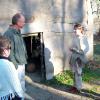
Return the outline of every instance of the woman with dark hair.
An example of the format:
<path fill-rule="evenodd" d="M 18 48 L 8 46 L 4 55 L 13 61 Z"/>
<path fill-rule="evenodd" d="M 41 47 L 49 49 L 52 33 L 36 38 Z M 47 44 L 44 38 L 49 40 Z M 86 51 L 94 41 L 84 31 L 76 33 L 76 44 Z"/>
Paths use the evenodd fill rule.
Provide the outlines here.
<path fill-rule="evenodd" d="M 23 96 L 23 91 L 21 87 L 20 80 L 19 81 L 17 70 L 16 70 L 14 65 L 13 63 L 9 61 L 8 56 L 9 58 L 11 48 L 11 44 L 10 40 L 2 36 L 0 36 L 0 100 L 22 100 Z"/>

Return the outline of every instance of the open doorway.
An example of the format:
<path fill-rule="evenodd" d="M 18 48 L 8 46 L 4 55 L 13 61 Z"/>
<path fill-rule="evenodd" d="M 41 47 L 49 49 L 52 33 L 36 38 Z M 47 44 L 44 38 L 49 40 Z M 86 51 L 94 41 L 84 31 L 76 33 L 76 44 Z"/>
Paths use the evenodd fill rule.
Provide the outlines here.
<path fill-rule="evenodd" d="M 33 33 L 23 34 L 23 37 L 25 42 L 28 58 L 27 56 L 28 65 L 27 63 L 26 68 L 25 70 L 27 75 L 32 78 L 33 81 L 38 81 L 42 79 L 45 79 L 45 68 L 44 53 L 44 45 L 43 36 L 43 32 L 35 32 L 37 33 Z"/>

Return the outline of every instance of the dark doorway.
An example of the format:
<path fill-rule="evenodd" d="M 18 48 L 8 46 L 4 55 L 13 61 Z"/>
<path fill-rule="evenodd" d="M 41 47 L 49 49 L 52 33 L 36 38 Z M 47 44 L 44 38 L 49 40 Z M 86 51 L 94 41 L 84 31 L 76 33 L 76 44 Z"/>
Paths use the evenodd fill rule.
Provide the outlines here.
<path fill-rule="evenodd" d="M 25 43 L 28 57 L 27 58 L 28 64 L 26 65 L 26 69 L 25 69 L 27 74 L 32 75 L 34 75 L 36 80 L 36 77 L 38 77 L 42 79 L 45 79 L 45 69 L 44 54 L 44 48 L 43 33 L 41 32 L 36 32 L 38 33 L 33 33 L 23 34 L 23 36 Z M 34 78 L 33 80 L 35 81 Z"/>

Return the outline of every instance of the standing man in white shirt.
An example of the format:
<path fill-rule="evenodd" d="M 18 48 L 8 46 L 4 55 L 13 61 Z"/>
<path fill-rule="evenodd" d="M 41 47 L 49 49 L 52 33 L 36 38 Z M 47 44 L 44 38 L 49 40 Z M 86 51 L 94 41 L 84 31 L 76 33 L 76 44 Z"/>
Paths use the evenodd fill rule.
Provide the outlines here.
<path fill-rule="evenodd" d="M 11 52 L 9 57 L 10 59 L 15 65 L 18 72 L 18 74 L 22 87 L 22 88 L 25 92 L 25 64 L 27 64 L 27 54 L 25 44 L 21 34 L 21 30 L 25 24 L 25 17 L 22 15 L 24 14 L 18 13 L 16 14 L 12 17 L 12 23 L 9 27 L 8 30 L 4 33 L 4 37 L 5 36 L 11 40 L 11 45 L 12 49 L 11 47 Z"/>

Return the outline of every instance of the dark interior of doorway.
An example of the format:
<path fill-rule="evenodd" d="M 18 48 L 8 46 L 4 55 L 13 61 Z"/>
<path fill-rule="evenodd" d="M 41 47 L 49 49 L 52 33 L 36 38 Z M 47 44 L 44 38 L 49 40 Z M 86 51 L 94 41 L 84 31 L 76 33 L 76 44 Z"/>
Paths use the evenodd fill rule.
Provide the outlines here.
<path fill-rule="evenodd" d="M 43 78 L 44 62 L 43 63 L 44 59 L 44 49 L 43 45 L 44 45 L 42 37 L 43 34 L 39 32 L 37 33 L 30 33 L 32 34 L 29 33 L 28 35 L 24 35 L 24 38 L 23 36 L 25 43 L 28 57 L 27 58 L 28 64 L 26 66 L 26 70 L 25 68 L 26 74 L 27 75 L 34 81 L 39 81 Z"/>

